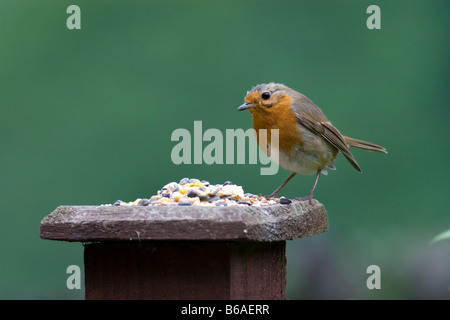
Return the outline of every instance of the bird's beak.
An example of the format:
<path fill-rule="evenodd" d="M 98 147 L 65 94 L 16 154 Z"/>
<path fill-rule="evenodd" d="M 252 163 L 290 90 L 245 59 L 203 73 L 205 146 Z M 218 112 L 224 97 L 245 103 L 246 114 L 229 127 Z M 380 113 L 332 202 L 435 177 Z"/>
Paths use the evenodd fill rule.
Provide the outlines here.
<path fill-rule="evenodd" d="M 240 111 L 248 109 L 254 107 L 254 104 L 252 103 L 245 103 L 243 104 L 236 109 L 239 111 Z"/>

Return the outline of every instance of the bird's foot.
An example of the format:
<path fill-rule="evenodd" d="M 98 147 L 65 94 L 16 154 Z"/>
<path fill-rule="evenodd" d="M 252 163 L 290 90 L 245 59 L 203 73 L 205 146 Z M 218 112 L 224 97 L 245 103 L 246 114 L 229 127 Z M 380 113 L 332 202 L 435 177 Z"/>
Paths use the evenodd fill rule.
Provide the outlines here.
<path fill-rule="evenodd" d="M 315 202 L 313 200 L 313 194 L 308 194 L 307 196 L 298 198 L 293 198 L 293 200 L 298 201 L 309 201 L 310 204 L 314 206 L 315 204 Z"/>
<path fill-rule="evenodd" d="M 267 200 L 273 200 L 271 199 L 276 198 L 276 195 L 270 194 L 272 195 L 264 195 L 260 193 L 259 195 L 258 193 L 258 197 L 261 198 L 265 198 Z"/>

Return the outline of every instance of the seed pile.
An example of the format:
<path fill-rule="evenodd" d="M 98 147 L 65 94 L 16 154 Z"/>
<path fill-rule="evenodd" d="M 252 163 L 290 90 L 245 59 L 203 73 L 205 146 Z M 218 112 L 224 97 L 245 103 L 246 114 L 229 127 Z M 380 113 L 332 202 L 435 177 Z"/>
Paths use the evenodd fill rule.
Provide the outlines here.
<path fill-rule="evenodd" d="M 288 204 L 292 202 L 284 197 L 278 198 L 272 198 L 268 199 L 264 196 L 260 195 L 255 195 L 248 193 L 244 193 L 243 188 L 228 181 L 222 184 L 211 185 L 208 181 L 196 179 L 183 178 L 178 182 L 171 182 L 166 185 L 154 195 L 149 198 L 139 198 L 134 201 L 128 202 L 118 200 L 112 205 L 119 206 L 190 206 L 194 205 L 203 206 L 265 206 L 279 204 Z"/>

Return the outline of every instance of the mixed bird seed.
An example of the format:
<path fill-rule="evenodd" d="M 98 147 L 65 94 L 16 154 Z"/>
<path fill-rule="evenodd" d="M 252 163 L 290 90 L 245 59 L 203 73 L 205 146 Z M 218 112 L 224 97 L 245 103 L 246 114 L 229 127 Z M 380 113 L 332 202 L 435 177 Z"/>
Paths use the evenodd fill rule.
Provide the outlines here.
<path fill-rule="evenodd" d="M 171 182 L 166 185 L 154 195 L 149 198 L 139 198 L 131 202 L 126 202 L 118 200 L 112 205 L 119 206 L 189 206 L 195 205 L 204 206 L 263 206 L 279 204 L 288 204 L 292 201 L 283 197 L 279 198 L 272 198 L 268 199 L 264 196 L 260 195 L 255 195 L 248 193 L 244 193 L 243 188 L 228 181 L 222 184 L 211 185 L 208 181 L 196 179 L 183 178 L 178 182 Z"/>

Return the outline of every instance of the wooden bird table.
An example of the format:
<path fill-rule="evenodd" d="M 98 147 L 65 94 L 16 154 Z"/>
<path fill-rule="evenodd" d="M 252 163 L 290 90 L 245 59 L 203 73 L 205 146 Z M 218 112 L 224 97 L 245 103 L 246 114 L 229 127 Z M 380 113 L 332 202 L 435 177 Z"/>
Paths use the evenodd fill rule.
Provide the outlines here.
<path fill-rule="evenodd" d="M 85 299 L 285 299 L 286 273 L 285 241 L 325 232 L 328 228 L 328 217 L 323 205 L 315 200 L 313 205 L 306 201 L 260 207 L 248 206 L 220 206 L 215 207 L 187 206 L 60 206 L 41 221 L 40 238 L 54 240 L 84 242 Z"/>

